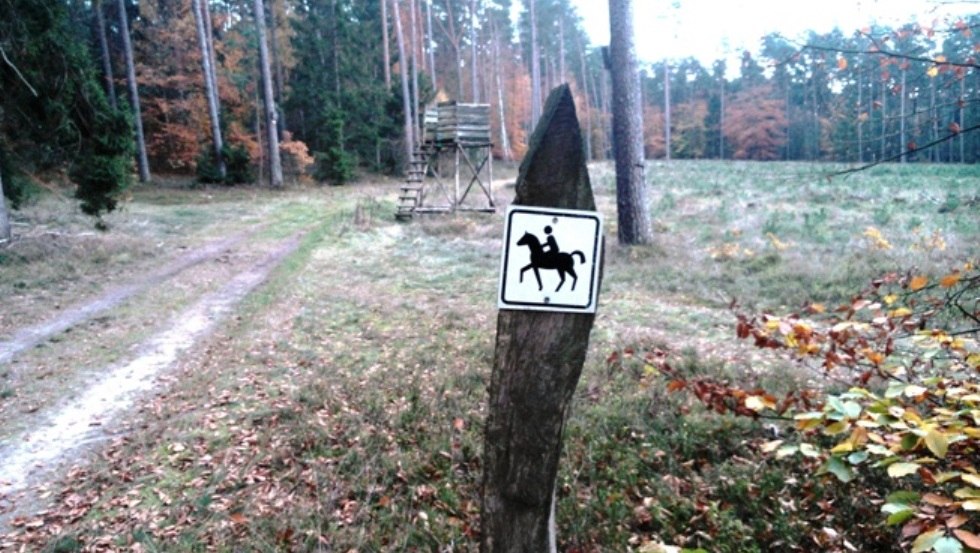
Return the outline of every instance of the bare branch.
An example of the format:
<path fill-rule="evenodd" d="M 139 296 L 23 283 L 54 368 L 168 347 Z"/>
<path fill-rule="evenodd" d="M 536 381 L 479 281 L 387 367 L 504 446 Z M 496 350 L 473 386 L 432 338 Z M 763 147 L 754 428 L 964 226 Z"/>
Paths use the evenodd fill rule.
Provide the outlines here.
<path fill-rule="evenodd" d="M 810 50 L 860 55 L 881 55 L 892 58 L 929 63 L 937 65 L 945 65 L 955 67 L 961 67 L 975 69 L 980 69 L 980 63 L 971 62 L 941 61 L 930 57 L 899 53 L 882 48 L 870 49 L 855 49 L 849 48 L 824 46 L 809 44 L 801 45 L 801 50 Z"/>
<path fill-rule="evenodd" d="M 20 79 L 28 88 L 35 97 L 39 97 L 39 94 L 27 80 L 19 70 L 8 57 L 2 46 L 0 46 L 0 55 L 7 64 L 16 74 Z"/>
<path fill-rule="evenodd" d="M 826 176 L 829 179 L 838 176 L 842 176 L 862 171 L 887 162 L 894 161 L 917 151 L 924 150 L 952 139 L 964 133 L 980 130 L 980 124 L 978 124 L 948 135 L 919 147 L 911 148 L 903 151 L 898 154 L 863 165 L 845 170 L 831 173 Z"/>

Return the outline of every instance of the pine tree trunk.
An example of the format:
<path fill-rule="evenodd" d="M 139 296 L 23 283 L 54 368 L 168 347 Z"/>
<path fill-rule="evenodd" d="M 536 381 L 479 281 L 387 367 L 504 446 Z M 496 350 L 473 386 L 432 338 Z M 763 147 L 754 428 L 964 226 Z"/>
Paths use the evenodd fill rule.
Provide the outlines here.
<path fill-rule="evenodd" d="M 887 83 L 883 82 L 881 86 L 881 130 L 880 153 L 880 159 L 884 160 L 887 156 L 887 106 Z"/>
<path fill-rule="evenodd" d="M 2 166 L 0 166 L 0 244 L 1 244 L 10 240 L 12 235 L 9 213 L 4 192 Z"/>
<path fill-rule="evenodd" d="M 391 0 L 393 8 L 393 17 L 395 25 L 397 46 L 398 45 L 400 74 L 404 116 L 405 163 L 407 168 L 413 157 L 413 151 L 415 142 L 414 131 L 414 125 L 412 121 L 412 104 L 410 94 L 410 86 L 406 68 L 406 53 L 404 37 L 403 35 L 398 0 Z"/>
<path fill-rule="evenodd" d="M 725 81 L 724 76 L 722 76 L 719 85 L 720 90 L 719 135 L 719 159 L 724 160 L 725 156 L 724 128 L 725 118 L 725 100 L 726 96 L 725 91 Z"/>
<path fill-rule="evenodd" d="M 862 136 L 863 124 L 861 119 L 862 111 L 862 98 L 863 92 L 862 73 L 858 70 L 857 75 L 858 79 L 857 84 L 858 97 L 857 102 L 857 115 L 856 119 L 857 123 L 857 140 L 858 152 L 857 159 L 858 163 L 863 163 L 863 134 Z"/>
<path fill-rule="evenodd" d="M 124 0 L 118 0 L 117 4 L 119 13 L 120 27 L 126 63 L 129 98 L 134 116 L 135 137 L 137 144 L 137 159 L 140 182 L 149 182 L 151 178 L 143 129 L 140 105 L 133 52 Z"/>
<path fill-rule="evenodd" d="M 418 50 L 419 43 L 418 36 L 418 27 L 416 19 L 416 0 L 409 0 L 410 16 L 410 26 L 411 36 L 408 45 L 411 49 L 410 57 L 412 93 L 412 114 L 413 131 L 416 136 L 421 136 L 421 127 L 419 87 Z"/>
<path fill-rule="evenodd" d="M 585 359 L 595 314 L 499 310 L 497 336 L 490 387 L 485 437 L 481 515 L 482 531 L 480 552 L 485 553 L 552 553 L 556 552 L 555 509 L 555 491 L 564 428 L 570 405 Z M 573 100 L 567 85 L 553 91 L 530 141 L 530 148 L 521 165 L 513 204 L 532 206 L 596 210 L 584 157 L 584 149 Z"/>
<path fill-rule="evenodd" d="M 581 71 L 582 79 L 580 84 L 583 91 L 585 106 L 586 131 L 585 135 L 586 155 L 586 160 L 591 161 L 595 159 L 592 147 L 592 134 L 593 130 L 592 123 L 592 110 L 590 88 L 585 54 L 581 41 L 578 41 L 579 59 L 581 67 Z"/>
<path fill-rule="evenodd" d="M 541 87 L 541 82 L 540 59 L 537 32 L 536 0 L 526 0 L 529 11 L 531 31 L 531 91 L 532 95 L 531 104 L 531 123 L 532 127 L 536 124 L 541 115 L 542 106 L 541 101 L 542 92 Z"/>
<path fill-rule="evenodd" d="M 901 154 L 900 159 L 900 163 L 906 163 L 907 159 L 907 148 L 906 119 L 906 70 L 901 70 L 900 105 L 900 115 L 899 119 L 900 127 L 900 150 Z"/>
<path fill-rule="evenodd" d="M 211 125 L 214 154 L 221 179 L 226 178 L 226 168 L 222 153 L 223 147 L 223 141 L 219 115 L 220 110 L 216 83 L 211 79 L 214 74 L 211 65 L 211 45 L 208 41 L 208 36 L 205 29 L 204 18 L 201 4 L 203 0 L 192 0 L 192 9 L 194 15 L 201 52 L 202 67 Z"/>
<path fill-rule="evenodd" d="M 279 144 L 277 116 L 271 71 L 271 63 L 266 33 L 265 10 L 263 0 L 254 0 L 254 4 L 257 38 L 259 46 L 261 79 L 262 83 L 268 152 L 269 156 L 269 177 L 270 187 L 279 188 L 283 186 L 283 178 Z"/>
<path fill-rule="evenodd" d="M 93 4 L 93 8 L 96 17 L 97 33 L 99 43 L 103 73 L 107 93 L 110 104 L 113 110 L 117 110 L 118 104 L 114 84 L 114 78 L 109 47 L 106 32 L 106 27 L 102 1 L 96 0 Z"/>
<path fill-rule="evenodd" d="M 559 53 L 557 83 L 560 84 L 567 82 L 566 54 L 565 43 L 564 23 L 565 21 L 563 14 L 559 19 Z"/>
<path fill-rule="evenodd" d="M 645 180 L 645 164 L 643 146 L 643 126 L 640 102 L 640 87 L 634 41 L 632 0 L 609 0 L 611 38 L 610 57 L 612 80 L 613 140 L 615 156 L 617 191 L 618 237 L 620 243 L 625 245 L 644 244 L 652 242 L 652 232 Z"/>
<path fill-rule="evenodd" d="M 958 119 L 960 127 L 965 127 L 966 123 L 964 118 L 965 114 L 966 96 L 966 86 L 965 84 L 966 76 L 960 77 L 960 99 L 958 103 L 959 111 L 959 117 Z M 965 150 L 963 133 L 962 132 L 958 134 L 959 146 L 959 163 L 965 163 Z"/>
<path fill-rule="evenodd" d="M 669 162 L 671 159 L 671 113 L 670 90 L 670 80 L 669 65 L 665 59 L 664 66 L 664 77 L 665 81 L 664 86 L 665 95 L 664 104 L 664 117 L 665 139 L 665 160 Z M 642 110 L 642 101 L 640 109 Z"/>
<path fill-rule="evenodd" d="M 493 44 L 493 58 L 495 79 L 500 123 L 500 141 L 503 158 L 508 161 L 513 160 L 513 154 L 511 150 L 507 127 L 506 110 L 506 101 L 503 84 L 502 69 L 500 61 L 500 39 L 497 33 L 496 25 L 491 21 L 492 36 Z"/>
<path fill-rule="evenodd" d="M 269 24 L 270 52 L 272 64 L 274 83 L 274 96 L 277 101 L 277 107 L 282 101 L 284 93 L 285 81 L 284 70 L 279 51 L 278 32 L 278 21 L 276 15 L 276 0 L 269 0 Z M 278 129 L 280 136 L 284 135 L 287 128 L 284 114 L 281 110 L 277 113 L 278 125 Z M 209 0 L 203 0 L 205 3 Z"/>
<path fill-rule="evenodd" d="M 438 91 L 437 76 L 435 61 L 435 55 L 432 43 L 434 39 L 432 27 L 432 10 L 431 8 L 432 0 L 426 0 L 426 12 L 427 24 L 425 44 L 429 59 L 429 63 L 430 79 L 432 84 L 433 90 Z"/>
<path fill-rule="evenodd" d="M 471 67 L 471 97 L 473 103 L 480 103 L 479 84 L 477 62 L 477 23 L 476 0 L 470 0 L 469 4 L 470 12 L 470 37 L 471 59 L 470 63 Z"/>
<path fill-rule="evenodd" d="M 388 28 L 387 0 L 380 0 L 383 55 L 384 73 L 384 78 L 386 91 L 391 90 L 391 70 L 390 47 L 390 42 Z"/>

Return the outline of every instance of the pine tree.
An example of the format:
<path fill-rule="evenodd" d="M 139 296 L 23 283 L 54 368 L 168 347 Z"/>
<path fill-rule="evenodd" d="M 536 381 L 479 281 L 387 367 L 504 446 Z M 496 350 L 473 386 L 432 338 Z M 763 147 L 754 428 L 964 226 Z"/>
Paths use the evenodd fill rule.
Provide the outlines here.
<path fill-rule="evenodd" d="M 618 230 L 619 243 L 628 245 L 643 244 L 652 242 L 652 230 L 646 189 L 643 144 L 643 125 L 640 101 L 640 90 L 634 41 L 632 0 L 609 0 L 611 35 L 610 55 L 613 86 L 613 127 L 616 163 Z"/>

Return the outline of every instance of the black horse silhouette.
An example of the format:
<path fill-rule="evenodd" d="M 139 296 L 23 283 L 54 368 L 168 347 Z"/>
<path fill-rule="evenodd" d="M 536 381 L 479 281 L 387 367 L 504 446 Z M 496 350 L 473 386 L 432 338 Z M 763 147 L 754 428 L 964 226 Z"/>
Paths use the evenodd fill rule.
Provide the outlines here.
<path fill-rule="evenodd" d="M 526 246 L 530 249 L 530 264 L 522 268 L 520 272 L 520 282 L 523 282 L 523 275 L 528 269 L 533 269 L 536 278 L 539 286 L 539 290 L 543 289 L 539 269 L 552 269 L 558 271 L 560 280 L 555 292 L 559 291 L 566 280 L 565 275 L 567 273 L 572 276 L 573 280 L 571 289 L 574 290 L 577 282 L 577 275 L 574 270 L 574 255 L 579 255 L 581 263 L 585 263 L 585 257 L 583 253 L 577 250 L 570 253 L 556 251 L 552 252 L 545 252 L 538 238 L 532 234 L 527 232 L 518 240 L 517 245 Z"/>

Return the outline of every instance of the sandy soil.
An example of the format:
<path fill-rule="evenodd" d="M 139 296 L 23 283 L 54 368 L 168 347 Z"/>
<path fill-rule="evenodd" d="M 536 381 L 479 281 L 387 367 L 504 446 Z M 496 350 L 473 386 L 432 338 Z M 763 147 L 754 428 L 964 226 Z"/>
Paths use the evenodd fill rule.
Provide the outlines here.
<path fill-rule="evenodd" d="M 0 445 L 0 535 L 15 517 L 41 508 L 44 482 L 52 479 L 71 462 L 76 462 L 88 449 L 110 437 L 113 422 L 125 416 L 139 399 L 154 389 L 158 380 L 180 357 L 232 314 L 239 303 L 268 277 L 271 271 L 300 244 L 298 235 L 275 244 L 258 257 L 251 257 L 217 288 L 204 294 L 189 306 L 173 314 L 165 324 L 137 347 L 132 357 L 107 367 L 83 389 L 73 393 L 70 400 L 58 402 L 31 414 L 33 420 L 29 429 Z M 204 246 L 181 257 L 151 274 L 105 292 L 98 298 L 64 311 L 57 317 L 42 324 L 17 330 L 12 341 L 0 344 L 0 363 L 5 363 L 20 353 L 100 313 L 108 312 L 128 298 L 152 290 L 189 268 L 238 248 L 252 232 L 246 232 Z"/>

